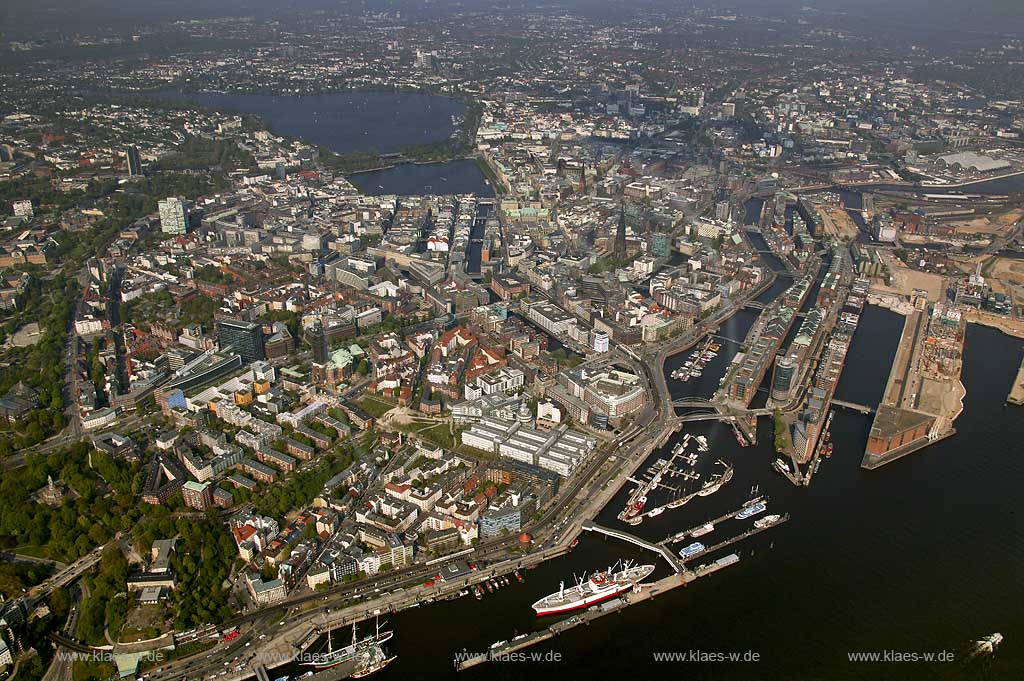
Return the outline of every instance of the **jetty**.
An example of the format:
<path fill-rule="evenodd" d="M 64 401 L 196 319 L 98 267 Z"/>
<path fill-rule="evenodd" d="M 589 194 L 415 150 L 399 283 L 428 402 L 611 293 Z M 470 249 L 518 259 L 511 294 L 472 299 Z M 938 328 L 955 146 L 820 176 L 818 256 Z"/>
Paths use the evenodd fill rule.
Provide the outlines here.
<path fill-rule="evenodd" d="M 1024 361 L 1023 359 L 1008 396 L 1007 401 L 1011 404 L 1020 406 L 1024 406 Z"/>

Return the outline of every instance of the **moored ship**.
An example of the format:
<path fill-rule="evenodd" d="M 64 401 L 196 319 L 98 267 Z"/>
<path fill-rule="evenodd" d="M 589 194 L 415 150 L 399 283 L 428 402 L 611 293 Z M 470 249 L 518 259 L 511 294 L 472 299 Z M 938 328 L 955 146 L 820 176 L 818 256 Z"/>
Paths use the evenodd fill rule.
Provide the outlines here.
<path fill-rule="evenodd" d="M 352 636 L 352 643 L 339 649 L 333 649 L 330 629 L 327 635 L 327 650 L 312 656 L 309 664 L 318 669 L 323 669 L 335 666 L 352 660 L 361 651 L 369 646 L 377 646 L 391 639 L 393 635 L 393 631 L 381 631 L 378 623 L 376 633 L 361 639 L 357 639 L 356 627 L 353 623 Z"/>
<path fill-rule="evenodd" d="M 654 571 L 655 565 L 632 565 L 627 562 L 618 572 L 612 568 L 594 573 L 587 579 L 579 582 L 576 586 L 566 589 L 563 582 L 558 591 L 537 601 L 532 606 L 538 616 L 561 613 L 584 608 L 612 598 L 628 591 L 640 588 L 640 582 Z"/>
<path fill-rule="evenodd" d="M 724 464 L 721 460 L 717 463 L 727 466 L 725 470 L 722 474 L 714 474 L 708 479 L 697 493 L 700 496 L 708 496 L 716 492 L 733 477 L 733 466 Z"/>
<path fill-rule="evenodd" d="M 759 529 L 765 528 L 775 524 L 781 519 L 781 516 L 777 514 L 772 514 L 759 519 L 754 522 L 754 526 Z"/>
<path fill-rule="evenodd" d="M 753 503 L 749 503 L 739 512 L 735 516 L 736 519 L 745 519 L 761 513 L 766 510 L 767 506 L 764 501 L 758 501 Z"/>
<path fill-rule="evenodd" d="M 685 560 L 704 552 L 706 548 L 704 544 L 700 542 L 694 542 L 678 552 L 680 557 Z"/>
<path fill-rule="evenodd" d="M 715 525 L 711 523 L 706 523 L 706 524 L 694 530 L 690 534 L 690 536 L 696 538 L 704 535 L 714 531 Z"/>

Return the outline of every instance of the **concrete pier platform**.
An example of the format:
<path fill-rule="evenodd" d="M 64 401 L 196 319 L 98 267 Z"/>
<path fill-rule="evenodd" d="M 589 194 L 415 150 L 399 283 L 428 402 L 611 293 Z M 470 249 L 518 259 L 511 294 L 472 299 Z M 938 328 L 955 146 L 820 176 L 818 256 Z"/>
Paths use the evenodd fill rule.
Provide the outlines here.
<path fill-rule="evenodd" d="M 1024 406 L 1024 360 L 1022 362 L 1008 396 L 1007 401 L 1012 404 L 1020 406 Z"/>

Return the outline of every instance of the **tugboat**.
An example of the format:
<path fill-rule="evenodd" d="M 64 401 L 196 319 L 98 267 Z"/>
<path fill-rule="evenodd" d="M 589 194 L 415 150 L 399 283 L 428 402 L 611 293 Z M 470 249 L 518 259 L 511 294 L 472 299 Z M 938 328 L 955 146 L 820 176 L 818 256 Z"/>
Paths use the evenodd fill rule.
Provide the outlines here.
<path fill-rule="evenodd" d="M 515 578 L 521 583 L 523 583 L 524 579 L 518 569 L 513 572 Z"/>
<path fill-rule="evenodd" d="M 473 594 L 477 600 L 482 600 L 483 592 L 479 585 L 475 585 L 473 589 Z"/>

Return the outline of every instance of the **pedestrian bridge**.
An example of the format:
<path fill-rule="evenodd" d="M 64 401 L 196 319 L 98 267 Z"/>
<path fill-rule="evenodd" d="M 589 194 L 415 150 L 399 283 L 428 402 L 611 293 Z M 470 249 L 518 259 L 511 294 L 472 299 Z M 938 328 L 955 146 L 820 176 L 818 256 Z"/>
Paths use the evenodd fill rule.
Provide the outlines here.
<path fill-rule="evenodd" d="M 687 397 L 673 400 L 672 405 L 675 407 L 679 407 L 683 408 L 688 407 L 699 408 L 697 407 L 710 408 L 715 408 L 715 406 L 708 398 L 694 397 Z"/>
<path fill-rule="evenodd" d="M 585 521 L 580 528 L 586 531 L 590 531 L 599 533 L 619 539 L 657 553 L 661 555 L 669 564 L 676 573 L 682 573 L 684 569 L 682 565 L 670 549 L 658 544 L 644 540 L 636 536 L 624 531 L 608 528 L 600 525 L 592 521 Z"/>
<path fill-rule="evenodd" d="M 866 415 L 874 412 L 875 408 L 868 405 L 834 399 L 831 400 L 831 404 L 839 407 L 859 412 Z"/>

